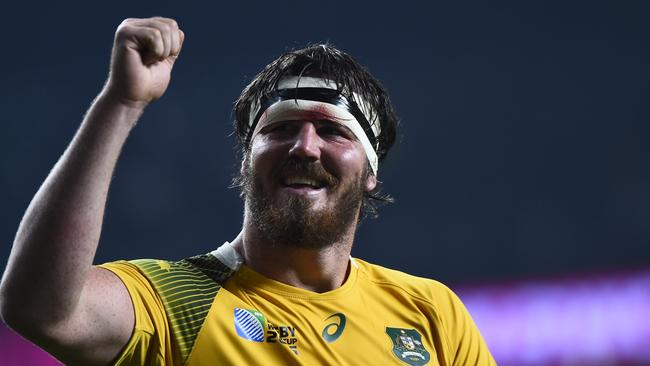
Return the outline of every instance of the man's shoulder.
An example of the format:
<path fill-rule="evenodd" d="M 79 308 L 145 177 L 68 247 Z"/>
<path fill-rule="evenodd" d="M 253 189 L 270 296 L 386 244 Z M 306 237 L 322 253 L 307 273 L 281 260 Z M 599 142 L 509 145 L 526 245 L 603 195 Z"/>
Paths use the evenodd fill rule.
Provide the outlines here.
<path fill-rule="evenodd" d="M 431 303 L 434 299 L 447 298 L 450 296 L 455 296 L 451 290 L 445 285 L 437 280 L 413 275 L 402 271 L 389 268 L 362 260 L 355 258 L 354 263 L 358 266 L 360 276 L 373 285 L 384 289 L 388 291 L 392 290 L 404 292 L 412 297 L 420 298 Z"/>
<path fill-rule="evenodd" d="M 165 282 L 174 278 L 185 277 L 189 280 L 206 281 L 213 281 L 220 285 L 235 272 L 212 254 L 208 253 L 177 260 L 149 259 L 137 259 L 125 261 L 123 260 L 102 264 L 101 267 L 114 271 L 119 270 L 130 272 L 136 271 L 145 276 L 147 279 L 155 284 L 158 282 Z"/>
<path fill-rule="evenodd" d="M 136 317 L 145 317 L 145 312 L 149 317 L 164 318 L 158 325 L 158 331 L 163 327 L 169 329 L 172 334 L 175 356 L 183 364 L 189 355 L 217 294 L 226 280 L 231 276 L 234 271 L 213 255 L 209 253 L 174 261 L 155 259 L 140 259 L 107 263 L 100 266 L 113 272 L 124 282 L 136 307 Z M 160 324 L 164 322 L 169 323 L 168 327 Z"/>

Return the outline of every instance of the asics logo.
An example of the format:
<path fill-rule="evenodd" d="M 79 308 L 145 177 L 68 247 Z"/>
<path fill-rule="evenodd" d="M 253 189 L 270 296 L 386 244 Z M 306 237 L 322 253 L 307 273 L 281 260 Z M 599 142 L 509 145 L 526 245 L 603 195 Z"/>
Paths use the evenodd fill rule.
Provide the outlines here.
<path fill-rule="evenodd" d="M 336 341 L 342 334 L 345 328 L 346 322 L 346 318 L 344 314 L 340 313 L 335 313 L 324 320 L 327 321 L 332 319 L 332 323 L 326 324 L 322 332 L 323 339 L 329 343 Z"/>

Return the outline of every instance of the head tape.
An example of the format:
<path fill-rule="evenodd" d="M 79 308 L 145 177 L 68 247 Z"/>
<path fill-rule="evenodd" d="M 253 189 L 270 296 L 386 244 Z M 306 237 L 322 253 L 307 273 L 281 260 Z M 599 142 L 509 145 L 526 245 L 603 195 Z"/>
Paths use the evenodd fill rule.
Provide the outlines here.
<path fill-rule="evenodd" d="M 378 146 L 377 139 L 381 131 L 379 121 L 370 119 L 376 114 L 371 113 L 370 106 L 354 92 L 352 101 L 342 95 L 334 81 L 311 77 L 290 76 L 280 79 L 274 92 L 267 94 L 259 100 L 253 102 L 250 109 L 248 134 L 245 141 L 249 144 L 262 128 L 279 122 L 302 119 L 305 111 L 323 111 L 333 117 L 331 121 L 345 126 L 352 132 L 362 145 L 374 174 L 377 175 L 378 165 L 378 158 L 376 150 Z"/>

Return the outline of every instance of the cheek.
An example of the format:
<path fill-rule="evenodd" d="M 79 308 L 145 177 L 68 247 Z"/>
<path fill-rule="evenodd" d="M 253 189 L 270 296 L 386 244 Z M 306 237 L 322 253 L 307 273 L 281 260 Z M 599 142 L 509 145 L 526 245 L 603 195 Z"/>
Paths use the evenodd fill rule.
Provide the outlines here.
<path fill-rule="evenodd" d="M 334 149 L 329 155 L 336 163 L 331 165 L 333 170 L 336 165 L 336 169 L 340 171 L 343 175 L 348 175 L 354 172 L 359 172 L 363 171 L 364 167 L 367 163 L 367 159 L 365 153 L 360 149 Z"/>
<path fill-rule="evenodd" d="M 273 162 L 278 159 L 279 153 L 273 149 L 272 150 L 272 145 L 263 139 L 255 139 L 251 146 L 249 162 L 250 168 L 260 172 L 266 171 L 268 169 L 273 166 Z"/>

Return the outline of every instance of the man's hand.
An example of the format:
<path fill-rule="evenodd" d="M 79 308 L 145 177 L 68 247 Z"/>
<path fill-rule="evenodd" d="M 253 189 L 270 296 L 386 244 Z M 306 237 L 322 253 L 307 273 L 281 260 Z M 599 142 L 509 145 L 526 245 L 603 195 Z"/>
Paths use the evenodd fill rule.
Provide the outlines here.
<path fill-rule="evenodd" d="M 171 70 L 180 52 L 184 38 L 184 34 L 173 19 L 158 17 L 144 19 L 136 19 L 130 18 L 123 21 L 117 29 L 115 36 L 109 77 L 105 90 L 107 95 L 123 103 L 140 108 L 163 95 L 169 83 Z"/>

